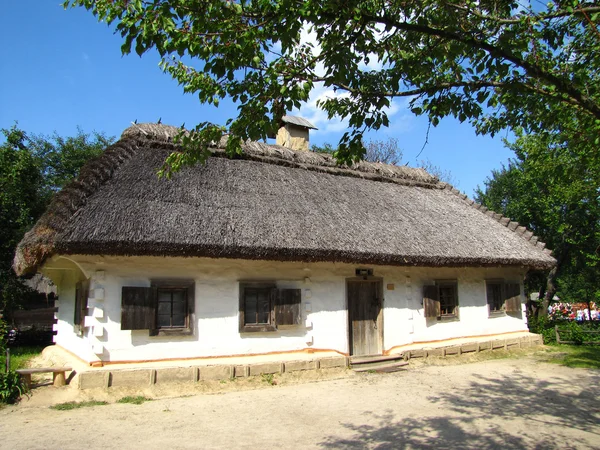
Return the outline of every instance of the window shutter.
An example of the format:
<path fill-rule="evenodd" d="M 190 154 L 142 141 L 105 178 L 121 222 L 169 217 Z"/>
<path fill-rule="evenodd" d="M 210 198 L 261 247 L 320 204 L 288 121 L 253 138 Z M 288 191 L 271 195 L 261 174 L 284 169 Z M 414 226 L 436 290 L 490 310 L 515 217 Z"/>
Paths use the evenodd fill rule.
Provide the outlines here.
<path fill-rule="evenodd" d="M 506 283 L 504 287 L 505 297 L 505 312 L 521 312 L 521 300 L 520 283 Z"/>
<path fill-rule="evenodd" d="M 441 310 L 438 291 L 438 286 L 433 286 L 427 285 L 423 287 L 423 302 L 425 317 L 431 318 L 432 317 L 436 318 L 441 316 Z"/>
<path fill-rule="evenodd" d="M 152 330 L 156 328 L 156 307 L 157 301 L 156 288 L 140 287 L 122 287 L 121 330 Z"/>
<path fill-rule="evenodd" d="M 87 302 L 89 294 L 89 280 L 85 280 L 77 283 L 76 287 L 75 304 L 74 321 L 74 325 L 77 325 L 83 328 L 85 317 L 87 314 Z"/>
<path fill-rule="evenodd" d="M 275 306 L 275 321 L 277 325 L 297 325 L 301 323 L 301 312 L 300 308 L 301 304 L 301 289 L 283 289 L 277 291 L 277 300 Z"/>

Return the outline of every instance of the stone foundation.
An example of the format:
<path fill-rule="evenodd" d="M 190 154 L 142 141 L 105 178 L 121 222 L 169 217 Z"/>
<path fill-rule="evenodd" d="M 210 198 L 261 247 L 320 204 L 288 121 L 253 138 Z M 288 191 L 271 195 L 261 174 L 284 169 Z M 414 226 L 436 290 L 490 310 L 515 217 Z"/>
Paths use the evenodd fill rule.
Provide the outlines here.
<path fill-rule="evenodd" d="M 305 360 L 238 365 L 221 365 L 163 368 L 150 369 L 152 368 L 105 370 L 92 370 L 79 373 L 79 389 L 106 388 L 114 386 L 143 387 L 159 384 L 187 382 L 191 383 L 208 380 L 219 380 L 255 376 L 266 374 L 279 374 L 300 371 L 350 367 L 350 357 L 340 356 Z M 396 354 L 406 360 L 415 358 L 442 357 L 498 350 L 509 350 L 519 348 L 527 348 L 543 344 L 541 336 L 532 334 L 518 338 L 498 339 L 436 347 L 428 347 L 406 350 Z"/>

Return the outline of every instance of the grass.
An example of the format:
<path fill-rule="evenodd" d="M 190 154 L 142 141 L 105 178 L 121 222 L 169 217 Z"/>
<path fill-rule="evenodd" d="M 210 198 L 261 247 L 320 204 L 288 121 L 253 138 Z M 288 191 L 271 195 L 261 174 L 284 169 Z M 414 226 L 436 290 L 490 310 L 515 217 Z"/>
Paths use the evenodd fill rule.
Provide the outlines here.
<path fill-rule="evenodd" d="M 274 374 L 261 374 L 262 380 L 268 384 L 271 385 L 276 385 L 277 383 L 277 382 L 274 377 Z"/>
<path fill-rule="evenodd" d="M 76 409 L 84 407 L 88 407 L 106 405 L 109 403 L 105 401 L 98 401 L 93 400 L 89 401 L 76 402 L 74 401 L 57 404 L 49 407 L 52 409 L 63 411 Z"/>
<path fill-rule="evenodd" d="M 30 360 L 37 356 L 39 356 L 44 348 L 44 346 L 24 346 L 20 347 L 10 348 L 10 366 L 11 370 L 15 370 L 24 368 L 28 367 L 28 364 Z M 5 365 L 5 354 L 0 355 L 0 368 L 4 369 Z"/>
<path fill-rule="evenodd" d="M 587 346 L 565 345 L 555 345 L 551 346 L 547 346 L 544 352 L 540 357 L 545 362 L 557 364 L 572 368 L 583 368 L 600 369 L 600 346 Z"/>
<path fill-rule="evenodd" d="M 152 401 L 152 399 L 142 396 L 125 396 L 116 401 L 118 402 L 116 403 L 129 404 L 133 404 L 138 405 L 142 404 L 147 401 Z"/>

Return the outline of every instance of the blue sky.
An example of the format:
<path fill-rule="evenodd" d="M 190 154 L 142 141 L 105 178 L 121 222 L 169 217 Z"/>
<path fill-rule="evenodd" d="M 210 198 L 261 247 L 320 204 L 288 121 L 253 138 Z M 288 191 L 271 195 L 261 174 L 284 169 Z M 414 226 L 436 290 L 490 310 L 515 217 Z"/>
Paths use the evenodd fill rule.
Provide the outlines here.
<path fill-rule="evenodd" d="M 17 120 L 19 127 L 31 133 L 74 135 L 79 125 L 86 133 L 95 130 L 116 137 L 135 120 L 139 122 L 154 122 L 161 118 L 163 123 L 189 126 L 207 120 L 223 124 L 236 111 L 229 102 L 222 102 L 219 108 L 201 104 L 193 95 L 184 95 L 180 86 L 158 68 L 159 58 L 156 53 L 148 53 L 141 58 L 136 55 L 122 56 L 120 52 L 121 38 L 87 11 L 81 8 L 64 10 L 58 0 L 20 0 L 16 2 L 4 1 L 0 11 L 0 41 L 5 52 L 0 63 L 0 128 L 8 128 Z M 477 136 L 471 126 L 452 119 L 444 119 L 438 127 L 431 129 L 428 143 L 418 160 L 427 159 L 445 171 L 451 172 L 459 189 L 472 197 L 474 189 L 484 181 L 494 168 L 500 168 L 513 154 L 503 146 L 500 135 L 494 138 Z M 413 166 L 426 138 L 427 119 L 412 116 L 401 100 L 392 111 L 390 127 L 368 136 L 377 139 L 397 138 L 404 155 L 404 161 Z M 330 123 L 310 104 L 301 109 L 301 114 L 314 122 L 320 130 L 311 132 L 311 144 L 336 143 L 343 132 L 341 124 Z"/>

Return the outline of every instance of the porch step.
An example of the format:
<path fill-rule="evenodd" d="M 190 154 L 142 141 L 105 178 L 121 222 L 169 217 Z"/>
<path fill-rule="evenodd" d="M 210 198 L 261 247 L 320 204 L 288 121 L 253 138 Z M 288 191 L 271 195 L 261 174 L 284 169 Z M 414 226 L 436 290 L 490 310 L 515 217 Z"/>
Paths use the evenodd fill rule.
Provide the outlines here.
<path fill-rule="evenodd" d="M 350 363 L 352 366 L 356 365 L 372 363 L 388 361 L 398 361 L 403 360 L 403 355 L 390 355 L 386 356 L 378 355 L 374 355 L 370 356 L 358 356 L 350 357 Z"/>
<path fill-rule="evenodd" d="M 366 364 L 362 364 L 356 367 L 352 367 L 352 370 L 356 372 L 368 372 L 387 373 L 400 371 L 405 366 L 409 364 L 408 362 L 403 361 L 399 362 L 386 362 Z"/>
<path fill-rule="evenodd" d="M 351 357 L 350 364 L 351 368 L 356 372 L 366 372 L 370 371 L 381 372 L 393 372 L 401 370 L 402 367 L 408 365 L 408 362 L 405 362 L 402 355 L 383 356 L 379 355 L 372 356 Z"/>

